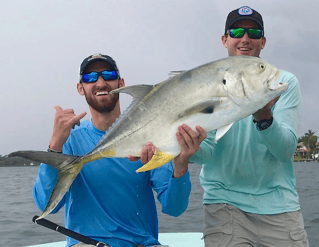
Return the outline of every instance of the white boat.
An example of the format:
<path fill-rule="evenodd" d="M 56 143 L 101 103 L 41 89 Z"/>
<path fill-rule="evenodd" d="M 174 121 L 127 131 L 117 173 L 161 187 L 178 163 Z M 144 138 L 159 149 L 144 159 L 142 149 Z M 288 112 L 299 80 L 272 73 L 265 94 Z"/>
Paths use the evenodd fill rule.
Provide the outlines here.
<path fill-rule="evenodd" d="M 159 233 L 159 242 L 163 245 L 167 245 L 171 247 L 204 247 L 204 241 L 200 238 L 202 238 L 203 234 L 199 232 L 190 232 L 186 233 Z M 60 242 L 48 243 L 44 244 L 31 246 L 26 246 L 29 247 L 65 247 L 66 245 L 66 241 L 62 241 Z"/>

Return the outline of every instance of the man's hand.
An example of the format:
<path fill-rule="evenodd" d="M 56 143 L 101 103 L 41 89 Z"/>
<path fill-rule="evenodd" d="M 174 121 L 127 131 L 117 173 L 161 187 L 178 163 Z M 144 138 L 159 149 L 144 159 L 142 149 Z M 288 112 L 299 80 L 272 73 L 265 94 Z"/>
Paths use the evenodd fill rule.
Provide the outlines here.
<path fill-rule="evenodd" d="M 181 152 L 174 160 L 175 167 L 174 168 L 174 178 L 178 178 L 182 176 L 187 172 L 189 160 L 199 149 L 199 147 L 201 143 L 207 136 L 205 131 L 202 127 L 198 126 L 196 126 L 196 130 L 197 130 L 199 134 L 197 136 L 197 133 L 191 129 L 188 125 L 184 124 L 183 125 L 178 127 L 178 131 L 176 134 L 176 136 L 181 148 Z"/>
<path fill-rule="evenodd" d="M 265 106 L 253 114 L 253 116 L 256 121 L 260 121 L 266 119 L 270 119 L 272 116 L 271 110 L 274 104 L 279 100 L 280 96 L 277 97 L 271 101 Z"/>
<path fill-rule="evenodd" d="M 150 142 L 143 146 L 141 152 L 141 156 L 135 156 L 129 155 L 128 158 L 131 161 L 138 161 L 140 159 L 143 164 L 145 164 L 149 162 L 155 153 L 156 149 L 157 148 L 153 145 L 154 144 Z"/>
<path fill-rule="evenodd" d="M 187 172 L 189 159 L 199 150 L 199 144 L 207 137 L 205 130 L 199 126 L 196 126 L 196 130 L 200 133 L 198 134 L 185 124 L 182 125 L 178 127 L 178 132 L 176 133 L 176 137 L 179 143 L 181 148 L 181 152 L 174 160 L 175 167 L 174 168 L 174 178 L 178 178 L 182 176 Z M 141 157 L 135 156 L 128 156 L 129 161 L 136 161 L 140 159 L 143 164 L 145 164 L 149 162 L 153 156 L 156 150 L 156 148 L 152 143 L 148 143 L 148 144 L 142 147 Z"/>
<path fill-rule="evenodd" d="M 52 136 L 50 140 L 49 147 L 53 150 L 58 151 L 62 151 L 63 144 L 64 144 L 70 134 L 71 130 L 75 124 L 78 124 L 83 117 L 87 114 L 86 112 L 82 112 L 82 113 L 76 116 L 73 109 L 69 109 L 63 110 L 60 106 L 56 105 L 54 107 L 56 111 L 54 121 L 54 126 Z"/>

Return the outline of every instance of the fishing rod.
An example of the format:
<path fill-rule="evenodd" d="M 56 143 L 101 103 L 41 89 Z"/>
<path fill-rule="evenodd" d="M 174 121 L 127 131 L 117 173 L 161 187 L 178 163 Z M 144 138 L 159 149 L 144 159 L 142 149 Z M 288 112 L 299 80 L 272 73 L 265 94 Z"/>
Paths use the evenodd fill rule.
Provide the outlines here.
<path fill-rule="evenodd" d="M 102 242 L 97 241 L 81 234 L 80 234 L 68 229 L 54 223 L 48 220 L 44 219 L 36 219 L 40 216 L 35 215 L 32 220 L 33 222 L 37 224 L 45 227 L 63 234 L 67 236 L 77 240 L 86 244 L 95 245 L 93 246 L 100 247 L 113 247 L 109 245 Z"/>

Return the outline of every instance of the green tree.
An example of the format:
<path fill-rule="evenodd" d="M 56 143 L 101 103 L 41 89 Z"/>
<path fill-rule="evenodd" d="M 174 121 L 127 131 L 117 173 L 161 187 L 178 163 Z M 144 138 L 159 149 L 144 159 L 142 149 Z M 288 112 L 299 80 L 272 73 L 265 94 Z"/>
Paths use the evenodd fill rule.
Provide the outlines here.
<path fill-rule="evenodd" d="M 300 139 L 304 144 L 306 146 L 310 149 L 310 151 L 307 155 L 307 158 L 312 158 L 312 155 L 316 153 L 317 149 L 317 142 L 318 136 L 315 135 L 315 132 L 308 130 L 308 133 L 304 133 L 306 134 L 297 140 L 299 141 Z"/>

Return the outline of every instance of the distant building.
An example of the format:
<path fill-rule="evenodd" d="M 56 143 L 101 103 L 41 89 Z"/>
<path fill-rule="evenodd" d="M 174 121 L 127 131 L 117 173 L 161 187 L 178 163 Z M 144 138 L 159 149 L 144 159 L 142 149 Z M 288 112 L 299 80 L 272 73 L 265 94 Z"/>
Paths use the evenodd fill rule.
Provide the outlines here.
<path fill-rule="evenodd" d="M 294 153 L 294 156 L 301 157 L 299 156 L 304 156 L 311 150 L 308 147 L 303 144 L 303 142 L 299 142 L 301 143 L 298 143 L 297 147 Z"/>

